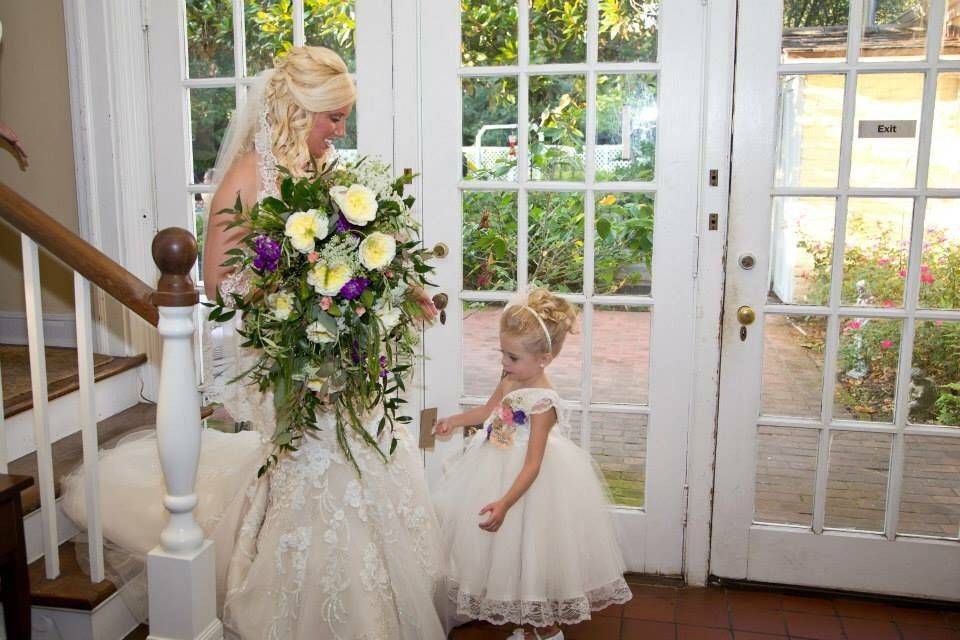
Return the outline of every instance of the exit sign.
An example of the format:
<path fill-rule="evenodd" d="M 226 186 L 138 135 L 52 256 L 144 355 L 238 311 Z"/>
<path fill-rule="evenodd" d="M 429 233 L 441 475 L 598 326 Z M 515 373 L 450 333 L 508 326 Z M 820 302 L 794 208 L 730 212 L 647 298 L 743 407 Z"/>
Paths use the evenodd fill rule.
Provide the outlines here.
<path fill-rule="evenodd" d="M 859 123 L 859 129 L 858 134 L 859 138 L 914 138 L 916 135 L 917 120 L 861 120 Z"/>

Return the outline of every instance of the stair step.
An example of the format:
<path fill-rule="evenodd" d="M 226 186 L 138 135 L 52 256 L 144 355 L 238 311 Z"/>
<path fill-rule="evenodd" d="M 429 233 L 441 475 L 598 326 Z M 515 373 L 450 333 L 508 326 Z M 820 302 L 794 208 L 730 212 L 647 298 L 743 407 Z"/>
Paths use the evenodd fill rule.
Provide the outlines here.
<path fill-rule="evenodd" d="M 28 347 L 24 345 L 14 345 L 0 344 L 0 370 L 2 374 L 4 417 L 9 418 L 33 408 L 33 399 L 30 384 L 30 371 Z M 47 369 L 48 389 L 48 400 L 54 400 L 79 389 L 77 349 L 49 347 L 45 349 Z M 146 362 L 148 358 L 144 354 L 128 357 L 116 357 L 99 354 L 94 354 L 94 376 L 96 381 L 103 380 L 140 366 Z"/>
<path fill-rule="evenodd" d="M 29 567 L 31 602 L 32 606 L 39 606 L 91 611 L 117 591 L 114 584 L 108 580 L 95 583 L 91 582 L 89 575 L 82 570 L 77 560 L 75 544 L 67 541 L 59 547 L 60 574 L 55 580 L 49 580 L 44 577 L 44 562 L 42 558 L 32 563 Z"/>
<path fill-rule="evenodd" d="M 98 442 L 101 447 L 112 445 L 125 435 L 138 430 L 153 428 L 156 422 L 156 404 L 139 403 L 98 423 Z M 53 443 L 53 458 L 55 493 L 59 498 L 61 490 L 61 480 L 82 463 L 82 433 L 78 431 Z M 31 453 L 10 463 L 8 474 L 31 476 L 35 479 L 35 485 L 23 491 L 21 495 L 24 516 L 40 508 L 36 453 Z M 201 417 L 206 418 L 213 413 L 213 408 L 204 406 L 201 410 Z"/>

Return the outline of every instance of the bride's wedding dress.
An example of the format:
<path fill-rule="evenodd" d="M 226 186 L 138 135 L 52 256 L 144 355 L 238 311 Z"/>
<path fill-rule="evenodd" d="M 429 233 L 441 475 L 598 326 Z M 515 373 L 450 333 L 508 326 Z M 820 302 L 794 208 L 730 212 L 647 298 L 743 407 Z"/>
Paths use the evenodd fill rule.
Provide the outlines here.
<path fill-rule="evenodd" d="M 229 435 L 204 429 L 197 486 L 199 501 L 195 514 L 207 537 L 214 540 L 217 558 L 218 596 L 228 637 L 250 640 L 441 640 L 445 637 L 433 603 L 439 568 L 438 525 L 432 508 L 416 442 L 401 424 L 394 433 L 400 442 L 388 463 L 351 431 L 348 437 L 361 474 L 347 460 L 335 439 L 333 414 L 318 415 L 319 432 L 303 439 L 298 451 L 286 456 L 259 480 L 256 473 L 268 453 L 275 424 L 272 395 L 240 382 L 219 385 L 219 398 L 235 420 L 249 422 L 256 430 Z M 167 515 L 162 505 L 163 487 L 154 433 L 149 433 L 121 443 L 101 456 L 100 471 L 104 535 L 109 540 L 108 562 L 128 580 L 141 569 L 143 556 L 156 545 Z M 277 195 L 276 163 L 270 148 L 269 126 L 262 115 L 255 138 L 262 197 Z M 68 516 L 83 526 L 85 521 L 82 474 L 76 473 L 65 481 L 63 507 Z M 246 371 L 258 355 L 239 347 L 230 327 L 224 327 L 229 372 Z M 379 415 L 367 417 L 367 430 L 375 436 Z M 384 434 L 383 450 L 389 450 L 389 433 Z"/>

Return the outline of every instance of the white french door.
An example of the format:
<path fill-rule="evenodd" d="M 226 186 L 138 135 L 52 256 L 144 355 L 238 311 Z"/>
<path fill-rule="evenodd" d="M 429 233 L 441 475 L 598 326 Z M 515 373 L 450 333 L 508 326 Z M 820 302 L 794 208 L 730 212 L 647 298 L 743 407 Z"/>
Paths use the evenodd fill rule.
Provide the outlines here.
<path fill-rule="evenodd" d="M 960 335 L 957 256 L 960 251 L 960 176 L 956 156 L 960 135 L 960 54 L 956 2 L 943 0 L 880 3 L 854 0 L 847 10 L 808 12 L 793 0 L 739 0 L 732 171 L 711 572 L 720 577 L 960 600 L 960 415 L 954 409 L 959 374 L 956 336 Z"/>
<path fill-rule="evenodd" d="M 420 2 L 422 201 L 425 243 L 446 243 L 450 255 L 437 262 L 436 284 L 449 296 L 445 323 L 426 332 L 425 401 L 445 415 L 484 402 L 500 377 L 497 331 L 498 313 L 515 293 L 542 283 L 571 301 L 581 309 L 581 332 L 571 337 L 549 372 L 561 395 L 574 408 L 573 437 L 595 456 L 617 502 L 616 517 L 630 571 L 677 574 L 682 570 L 687 431 L 691 398 L 702 82 L 704 7 L 700 0 L 645 1 L 626 4 L 627 27 L 612 35 L 598 0 L 581 3 L 473 0 L 440 2 Z M 439 461 L 463 442 L 457 437 L 428 454 L 428 474 L 439 474 Z M 566 24 L 576 31 L 557 38 L 564 8 L 583 11 Z"/>
<path fill-rule="evenodd" d="M 358 83 L 358 102 L 347 124 L 347 136 L 336 144 L 342 156 L 350 158 L 360 154 L 376 154 L 392 162 L 394 155 L 391 0 L 345 0 L 339 3 L 321 3 L 309 0 L 162 0 L 149 3 L 149 54 L 156 176 L 156 193 L 159 227 L 180 226 L 202 235 L 199 223 L 205 206 L 215 187 L 209 179 L 219 145 L 234 109 L 246 99 L 246 93 L 256 74 L 272 65 L 273 57 L 294 45 L 322 45 L 334 49 L 343 57 Z"/>

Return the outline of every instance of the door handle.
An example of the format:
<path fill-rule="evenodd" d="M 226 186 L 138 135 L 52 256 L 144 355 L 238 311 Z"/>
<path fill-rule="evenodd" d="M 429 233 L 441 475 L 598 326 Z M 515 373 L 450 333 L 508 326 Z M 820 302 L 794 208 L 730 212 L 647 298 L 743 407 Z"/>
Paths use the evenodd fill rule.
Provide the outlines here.
<path fill-rule="evenodd" d="M 752 324 L 756 318 L 756 312 L 752 307 L 745 305 L 738 307 L 737 314 L 737 318 L 740 324 L 739 336 L 741 341 L 745 341 L 747 336 L 747 326 Z"/>
<path fill-rule="evenodd" d="M 449 296 L 444 293 L 435 294 L 432 299 L 435 306 L 439 312 L 439 318 L 441 325 L 444 325 L 446 321 L 446 310 L 449 300 Z"/>

